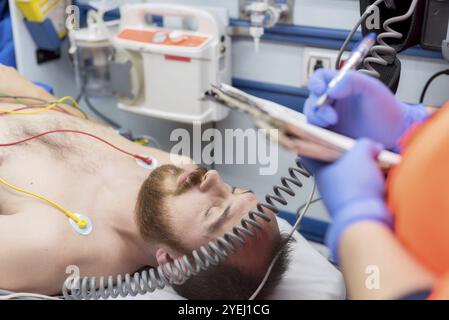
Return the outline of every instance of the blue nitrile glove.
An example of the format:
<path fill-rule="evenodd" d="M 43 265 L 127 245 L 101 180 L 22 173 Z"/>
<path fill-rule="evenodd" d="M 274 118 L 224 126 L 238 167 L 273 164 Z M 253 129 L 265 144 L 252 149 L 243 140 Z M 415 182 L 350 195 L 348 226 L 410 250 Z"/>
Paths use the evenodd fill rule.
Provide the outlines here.
<path fill-rule="evenodd" d="M 396 146 L 399 139 L 411 125 L 428 117 L 428 113 L 423 105 L 408 105 L 398 100 L 387 87 L 378 80 L 356 71 L 350 71 L 339 84 L 327 92 L 329 96 L 333 101 L 332 105 L 316 106 L 316 101 L 327 89 L 328 84 L 338 72 L 324 69 L 318 69 L 309 81 L 310 96 L 304 105 L 304 112 L 310 123 L 320 126 L 356 139 L 367 138 L 382 143 L 388 150 Z"/>
<path fill-rule="evenodd" d="M 366 139 L 360 139 L 355 146 L 337 161 L 331 164 L 326 164 L 308 159 L 303 159 L 307 168 L 311 170 L 315 177 L 319 191 L 333 221 L 326 235 L 326 244 L 331 250 L 333 259 L 338 260 L 338 248 L 340 239 L 345 230 L 354 223 L 368 220 L 377 221 L 391 227 L 393 223 L 393 217 L 388 210 L 384 198 L 384 177 L 375 159 L 383 148 L 378 144 Z"/>

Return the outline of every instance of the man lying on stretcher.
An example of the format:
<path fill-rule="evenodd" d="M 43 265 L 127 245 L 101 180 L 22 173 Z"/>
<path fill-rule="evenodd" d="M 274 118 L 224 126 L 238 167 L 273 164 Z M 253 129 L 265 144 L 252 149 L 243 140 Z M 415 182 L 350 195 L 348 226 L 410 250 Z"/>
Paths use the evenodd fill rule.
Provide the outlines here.
<path fill-rule="evenodd" d="M 0 147 L 0 177 L 3 181 L 19 188 L 42 196 L 53 201 L 72 213 L 81 213 L 91 220 L 94 229 L 88 236 L 76 232 L 63 212 L 46 201 L 14 189 L 4 183 L 0 183 L 0 288 L 5 290 L 56 295 L 61 294 L 63 283 L 67 277 L 66 268 L 73 265 L 78 267 L 82 276 L 96 276 L 132 273 L 147 266 L 156 266 L 172 260 L 222 235 L 236 225 L 247 212 L 255 207 L 257 200 L 252 192 L 231 186 L 224 182 L 217 171 L 208 171 L 184 159 L 156 149 L 140 146 L 125 139 L 109 127 L 84 118 L 79 111 L 65 104 L 47 111 L 33 114 L 13 114 L 3 112 L 0 118 L 0 144 L 12 143 L 50 131 L 54 132 L 22 143 Z M 263 229 L 224 264 L 194 277 L 175 290 L 188 298 L 211 299 L 247 299 L 258 286 L 282 241 L 276 220 L 263 224 Z M 22 77 L 13 69 L 0 66 L 0 93 L 12 96 L 26 96 L 52 101 L 57 99 Z M 93 137 L 76 132 L 89 133 L 132 154 L 149 156 L 156 159 L 159 166 L 152 171 L 138 165 L 133 157 L 117 150 Z M 260 298 L 266 296 L 281 277 L 287 266 L 287 249 L 284 249 Z M 16 100 L 1 98 L 1 109 L 12 110 L 22 107 Z M 35 107 L 20 110 L 30 113 L 41 109 Z"/>

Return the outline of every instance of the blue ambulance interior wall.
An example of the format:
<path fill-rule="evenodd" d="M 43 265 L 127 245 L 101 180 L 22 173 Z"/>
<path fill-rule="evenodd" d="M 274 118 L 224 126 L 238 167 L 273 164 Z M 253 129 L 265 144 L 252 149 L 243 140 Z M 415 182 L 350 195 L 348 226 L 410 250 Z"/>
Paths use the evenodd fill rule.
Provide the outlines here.
<path fill-rule="evenodd" d="M 300 109 L 308 92 L 301 88 L 303 81 L 303 59 L 306 46 L 298 44 L 264 41 L 259 53 L 255 53 L 252 41 L 248 38 L 236 38 L 233 42 L 233 72 L 234 84 L 264 98 L 275 99 L 291 107 Z M 53 86 L 57 96 L 76 95 L 75 83 L 70 63 L 66 54 L 58 61 L 39 66 L 35 64 L 32 41 L 23 25 L 21 16 L 14 7 L 12 11 L 18 69 L 26 76 L 35 81 L 45 82 Z M 294 19 L 296 25 L 349 30 L 359 17 L 358 0 L 296 0 Z M 218 165 L 217 167 L 229 183 L 254 190 L 261 198 L 270 191 L 273 184 L 279 183 L 281 175 L 286 174 L 288 167 L 294 163 L 295 155 L 280 149 L 278 174 L 271 176 L 260 176 L 258 165 Z M 149 119 L 118 111 L 115 107 L 115 99 L 95 99 L 94 101 L 98 108 L 120 122 L 126 127 L 140 134 L 146 133 L 154 136 L 161 142 L 164 149 L 168 151 L 173 143 L 168 141 L 172 130 L 181 126 L 190 130 L 190 126 L 153 119 Z M 398 95 L 402 100 L 410 102 L 418 102 L 420 92 L 426 80 L 434 73 L 447 67 L 447 63 L 439 59 L 404 56 L 402 60 L 403 66 L 402 77 Z M 230 17 L 234 19 L 238 18 L 238 0 L 170 0 L 175 3 L 214 7 L 227 9 Z M 427 103 L 438 105 L 449 99 L 447 92 L 449 79 L 441 78 L 435 82 L 429 90 Z M 232 112 L 228 118 L 217 124 L 218 129 L 235 128 L 251 128 L 252 124 L 247 117 Z M 312 181 L 306 181 L 304 189 L 286 208 L 292 212 L 305 201 L 312 185 Z M 312 216 L 327 220 L 325 211 L 321 204 L 312 206 Z M 151 0 L 146 2 L 159 2 L 156 0 Z"/>

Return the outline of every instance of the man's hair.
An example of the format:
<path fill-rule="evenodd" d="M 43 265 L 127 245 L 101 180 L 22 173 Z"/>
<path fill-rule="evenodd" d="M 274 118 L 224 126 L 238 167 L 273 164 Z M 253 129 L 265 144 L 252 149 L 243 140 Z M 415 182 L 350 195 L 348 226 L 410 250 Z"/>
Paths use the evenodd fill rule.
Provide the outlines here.
<path fill-rule="evenodd" d="M 165 180 L 168 176 L 179 176 L 183 171 L 182 169 L 173 165 L 163 165 L 152 171 L 148 178 L 144 181 L 139 192 L 135 210 L 135 218 L 141 235 L 147 241 L 155 241 L 163 243 L 180 252 L 187 254 L 192 250 L 185 247 L 182 242 L 176 235 L 173 229 L 173 221 L 167 209 L 166 202 L 169 197 L 178 195 L 201 183 L 203 177 L 206 173 L 207 169 L 203 167 L 198 167 L 191 173 L 186 181 L 175 191 L 167 191 L 164 184 Z"/>
<path fill-rule="evenodd" d="M 216 266 L 211 266 L 209 269 L 189 278 L 186 282 L 181 285 L 173 285 L 174 290 L 179 294 L 187 299 L 200 300 L 248 300 L 260 285 L 265 276 L 268 266 L 260 273 L 246 272 L 229 263 L 224 262 Z M 270 257 L 270 265 L 273 258 L 279 253 L 278 257 L 272 268 L 268 278 L 262 289 L 256 297 L 258 299 L 265 299 L 271 294 L 282 278 L 288 267 L 290 261 L 291 243 L 294 240 L 286 235 L 281 235 L 271 248 Z"/>
<path fill-rule="evenodd" d="M 167 174 L 179 175 L 183 170 L 171 165 L 164 165 L 153 171 L 147 179 L 143 183 L 139 192 L 135 210 L 136 212 L 135 218 L 141 235 L 147 242 L 156 241 L 164 243 L 181 252 L 185 252 L 185 248 L 181 245 L 179 240 L 174 235 L 174 231 L 172 230 L 170 216 L 166 208 L 164 201 L 166 197 L 166 192 L 164 186 L 164 181 Z"/>

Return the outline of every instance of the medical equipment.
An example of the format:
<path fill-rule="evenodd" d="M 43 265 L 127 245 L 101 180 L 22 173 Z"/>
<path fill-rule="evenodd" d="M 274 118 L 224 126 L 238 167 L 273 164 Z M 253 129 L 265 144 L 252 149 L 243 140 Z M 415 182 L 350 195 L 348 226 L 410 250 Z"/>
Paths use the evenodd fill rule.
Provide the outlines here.
<path fill-rule="evenodd" d="M 424 103 L 425 97 L 429 87 L 435 79 L 443 75 L 448 75 L 449 77 L 449 69 L 445 69 L 447 70 L 443 70 L 436 73 L 432 76 L 429 79 L 426 83 L 422 91 L 420 98 L 420 103 Z"/>
<path fill-rule="evenodd" d="M 50 59 L 59 57 L 59 52 L 63 38 L 67 35 L 65 10 L 70 1 L 64 0 L 16 0 L 15 3 L 25 18 L 24 22 L 38 49 L 38 62 L 44 62 Z"/>
<path fill-rule="evenodd" d="M 394 17 L 397 17 L 407 12 L 411 5 L 415 10 L 405 19 L 397 20 L 389 24 L 395 24 L 394 29 L 401 33 L 401 37 L 388 38 L 389 45 L 399 52 L 416 45 L 420 45 L 426 49 L 440 51 L 442 46 L 442 42 L 446 39 L 449 15 L 449 1 L 445 0 L 422 0 L 415 4 L 410 0 L 406 1 L 402 0 L 384 0 L 385 5 L 379 5 L 377 11 L 379 22 L 382 24 Z M 373 0 L 360 0 L 361 14 L 375 1 Z M 371 23 L 362 25 L 362 31 L 364 35 L 373 31 Z M 381 34 L 384 30 L 378 30 Z"/>
<path fill-rule="evenodd" d="M 70 45 L 69 53 L 71 54 L 75 71 L 75 77 L 79 93 L 76 99 L 80 103 L 83 99 L 87 107 L 98 117 L 116 129 L 120 129 L 120 125 L 109 117 L 98 111 L 91 101 L 90 97 L 104 97 L 117 95 L 119 99 L 133 101 L 138 94 L 140 88 L 140 84 L 138 72 L 132 56 L 125 51 L 114 47 L 113 44 L 113 37 L 109 28 L 113 28 L 118 24 L 115 22 L 104 22 L 104 15 L 106 11 L 116 8 L 119 4 L 115 1 L 90 1 L 90 5 L 99 11 L 90 10 L 87 14 L 87 27 L 82 29 L 71 29 L 69 33 Z"/>
<path fill-rule="evenodd" d="M 64 12 L 67 5 L 69 1 L 63 0 L 15 0 L 16 3 L 21 12 L 27 20 L 35 22 L 41 22 L 47 18 L 51 19 L 55 25 L 55 26 L 64 27 L 65 20 L 62 13 L 62 16 L 58 15 L 62 12 L 60 11 Z"/>
<path fill-rule="evenodd" d="M 39 109 L 39 113 L 45 112 L 51 110 L 68 113 L 65 109 L 60 108 L 59 104 L 68 101 L 72 102 L 70 106 L 74 108 L 82 114 L 85 119 L 89 119 L 77 102 L 73 98 L 68 96 L 58 100 L 59 101 L 47 101 L 43 99 L 25 96 L 13 96 L 1 93 L 0 94 L 0 98 L 10 99 L 20 104 L 25 106 L 16 109 L 10 110 L 0 110 L 0 114 L 37 114 L 35 113 L 25 113 L 20 111 L 30 109 Z"/>
<path fill-rule="evenodd" d="M 375 10 L 370 12 L 368 19 L 360 26 L 364 35 L 373 32 L 380 34 L 389 31 L 385 27 L 385 23 L 396 30 L 399 34 L 395 37 L 387 37 L 390 46 L 394 48 L 398 53 L 408 48 L 419 44 L 423 27 L 423 19 L 425 8 L 428 4 L 428 0 L 421 0 L 417 2 L 410 0 L 385 0 L 379 4 Z M 368 8 L 378 1 L 372 0 L 360 0 L 360 9 L 361 15 Z"/>
<path fill-rule="evenodd" d="M 233 109 L 239 110 L 249 114 L 253 118 L 256 125 L 262 129 L 266 129 L 268 135 L 270 129 L 276 129 L 282 132 L 280 133 L 288 136 L 288 132 L 283 132 L 288 125 L 292 125 L 299 129 L 295 133 L 295 138 L 314 143 L 320 152 L 316 152 L 313 157 L 318 160 L 327 162 L 336 160 L 345 152 L 351 149 L 354 145 L 355 141 L 347 137 L 319 127 L 309 124 L 296 112 L 288 108 L 272 103 L 262 103 L 241 91 L 227 85 L 222 85 L 218 87 L 213 86 L 210 92 L 208 92 L 207 98 Z M 395 153 L 385 150 L 380 153 L 378 158 L 381 168 L 389 168 L 400 163 L 402 157 Z M 274 140 L 275 136 L 269 136 Z"/>
<path fill-rule="evenodd" d="M 443 39 L 442 44 L 442 53 L 444 58 L 448 61 L 449 61 L 449 14 L 447 14 L 448 18 L 448 24 L 447 29 L 446 38 Z"/>
<path fill-rule="evenodd" d="M 146 116 L 187 123 L 205 123 L 224 119 L 228 113 L 227 108 L 215 108 L 210 101 L 200 101 L 204 93 L 208 89 L 210 84 L 231 83 L 231 41 L 224 24 L 210 12 L 192 7 L 159 3 L 125 5 L 121 7 L 120 31 L 114 36 L 113 43 L 116 49 L 125 50 L 133 58 L 132 62 L 140 72 L 139 79 L 142 85 L 142 90 L 130 101 L 120 101 L 118 107 L 122 110 Z M 154 16 L 164 17 L 164 21 L 173 18 L 181 19 L 183 23 L 182 29 L 148 25 L 147 21 Z M 124 79 L 123 71 L 116 70 L 117 74 L 116 80 Z"/>
<path fill-rule="evenodd" d="M 80 103 L 83 99 L 84 100 L 87 107 L 91 110 L 94 115 L 108 124 L 112 127 L 117 130 L 121 130 L 121 125 L 117 122 L 113 120 L 109 117 L 105 115 L 96 108 L 91 101 L 90 98 L 82 94 L 79 95 L 79 100 L 77 99 Z"/>
<path fill-rule="evenodd" d="M 254 38 L 255 50 L 257 53 L 259 50 L 261 37 L 264 35 L 265 28 L 270 28 L 279 22 L 280 22 L 282 17 L 288 15 L 292 15 L 294 5 L 294 1 L 279 0 L 277 1 L 271 1 L 271 3 L 267 0 L 242 0 L 240 4 L 241 11 L 244 15 L 249 16 L 250 22 L 249 34 Z"/>
<path fill-rule="evenodd" d="M 445 57 L 449 49 L 447 42 L 449 39 L 449 30 L 448 26 L 449 22 L 449 0 L 429 0 L 425 10 L 423 28 L 421 39 L 421 46 L 427 49 L 439 51 L 442 50 Z"/>
<path fill-rule="evenodd" d="M 46 112 L 55 108 L 60 104 L 65 102 L 66 100 L 71 101 L 76 108 L 80 110 L 82 109 L 79 106 L 73 98 L 69 96 L 67 96 L 62 98 L 55 102 L 46 103 L 38 108 L 37 110 L 33 111 L 25 112 L 27 111 L 18 110 L 0 109 L 0 113 L 6 114 L 27 115 L 34 115 Z M 0 98 L 10 98 L 9 96 L 0 94 Z M 17 101 L 16 97 L 11 97 Z M 34 107 L 37 104 L 33 104 Z M 19 99 L 20 101 L 20 96 Z"/>
<path fill-rule="evenodd" d="M 59 129 L 57 130 L 53 130 L 47 131 L 22 139 L 18 141 L 7 143 L 0 143 L 0 147 L 5 147 L 12 146 L 24 143 L 44 136 L 57 133 L 69 133 L 83 135 L 97 140 L 109 146 L 117 151 L 132 157 L 133 158 L 142 161 L 147 164 L 151 165 L 153 161 L 151 157 L 147 156 L 138 155 L 127 151 L 117 146 L 116 146 L 109 142 L 94 134 L 87 132 L 78 130 L 64 129 Z"/>
<path fill-rule="evenodd" d="M 410 18 L 414 13 L 419 1 L 417 0 L 412 0 L 412 4 L 410 6 L 408 10 L 404 15 L 386 20 L 383 25 L 384 32 L 378 35 L 377 40 L 380 45 L 379 46 L 375 46 L 371 49 L 371 53 L 372 57 L 369 57 L 364 60 L 364 67 L 366 68 L 361 71 L 369 75 L 380 78 L 381 74 L 374 68 L 373 64 L 381 65 L 386 66 L 392 63 L 390 59 L 396 59 L 396 55 L 399 50 L 394 48 L 385 41 L 385 39 L 398 38 L 402 38 L 403 34 L 393 29 L 391 25 L 397 22 L 406 20 Z M 392 77 L 393 79 L 397 78 L 397 82 L 399 82 L 400 73 Z"/>
<path fill-rule="evenodd" d="M 75 71 L 75 76 L 79 93 L 77 101 L 84 99 L 88 108 L 98 117 L 118 130 L 120 125 L 96 109 L 90 101 L 90 97 L 99 97 L 116 96 L 121 100 L 130 103 L 136 99 L 140 90 L 140 86 L 139 71 L 137 70 L 140 66 L 128 51 L 113 46 L 113 36 L 112 31 L 118 27 L 118 21 L 105 22 L 104 19 L 105 12 L 120 6 L 118 1 L 101 0 L 103 1 L 91 1 L 88 3 L 98 11 L 90 10 L 87 14 L 87 27 L 82 29 L 71 29 L 69 33 L 70 45 L 69 53 L 71 54 Z"/>
<path fill-rule="evenodd" d="M 69 51 L 73 58 L 77 85 L 80 91 L 80 95 L 97 96 L 113 96 L 110 73 L 110 63 L 114 54 L 114 49 L 105 30 L 98 21 L 99 19 L 94 11 L 89 11 L 87 21 L 87 28 L 70 30 L 69 36 L 71 44 Z"/>
<path fill-rule="evenodd" d="M 0 179 L 0 183 L 1 183 L 16 191 L 32 196 L 42 200 L 48 203 L 66 215 L 69 219 L 70 223 L 74 226 L 76 231 L 91 228 L 88 224 L 88 220 L 84 218 L 84 215 L 75 214 L 65 209 L 61 206 L 53 201 L 50 200 L 42 196 L 32 192 L 25 190 L 14 185 L 1 178 Z M 73 222 L 75 224 L 72 224 L 72 220 Z"/>
<path fill-rule="evenodd" d="M 374 46 L 371 51 L 372 56 L 365 59 L 363 72 L 381 79 L 394 93 L 397 89 L 400 78 L 401 64 L 396 54 L 406 49 L 419 44 L 424 48 L 432 50 L 442 50 L 443 56 L 449 61 L 449 49 L 448 45 L 449 33 L 449 1 L 445 0 L 413 0 L 409 1 L 387 0 L 360 0 L 360 6 L 362 14 L 361 18 L 348 37 L 337 60 L 337 68 L 343 51 L 347 48 L 349 41 L 355 33 L 357 28 L 361 25 L 363 34 L 378 32 L 378 46 Z M 370 23 L 362 23 L 374 15 L 374 22 L 378 18 L 382 28 L 377 29 Z"/>
<path fill-rule="evenodd" d="M 353 51 L 351 55 L 340 70 L 337 75 L 329 84 L 327 90 L 334 88 L 345 76 L 349 71 L 355 69 L 363 60 L 367 55 L 372 46 L 376 43 L 376 35 L 373 33 L 365 37 L 360 43 Z M 324 105 L 329 103 L 329 96 L 325 93 L 317 99 L 317 106 L 320 107 Z"/>
<path fill-rule="evenodd" d="M 73 229 L 79 234 L 82 235 L 86 236 L 90 234 L 93 230 L 93 226 L 92 222 L 89 217 L 79 213 L 73 213 L 73 216 L 69 217 L 68 220 Z M 76 217 L 80 220 L 76 221 L 74 220 L 74 217 Z"/>
<path fill-rule="evenodd" d="M 371 48 L 370 55 L 363 62 L 362 72 L 380 79 L 385 84 L 394 92 L 397 90 L 400 78 L 401 63 L 397 57 L 397 53 L 415 44 L 416 44 L 417 31 L 421 26 L 421 16 L 424 1 L 411 0 L 411 4 L 392 0 L 360 0 L 362 14 L 360 19 L 351 31 L 345 41 L 339 53 L 336 63 L 336 68 L 339 69 L 342 53 L 346 51 L 350 41 L 360 25 L 365 35 L 372 32 L 376 32 L 378 45 Z M 379 15 L 382 22 L 382 28 L 376 30 L 376 23 L 365 23 L 368 18 L 377 17 Z M 385 9 L 380 5 L 385 4 Z"/>

